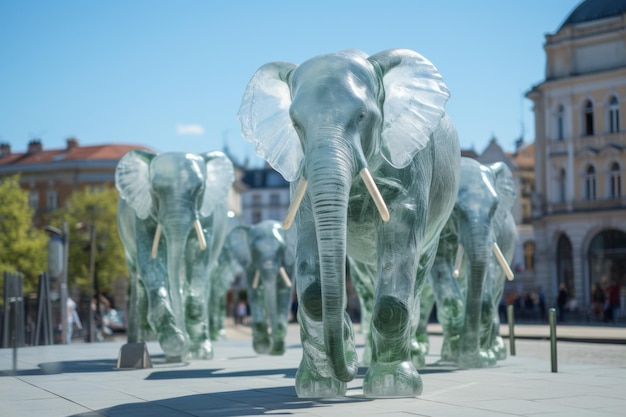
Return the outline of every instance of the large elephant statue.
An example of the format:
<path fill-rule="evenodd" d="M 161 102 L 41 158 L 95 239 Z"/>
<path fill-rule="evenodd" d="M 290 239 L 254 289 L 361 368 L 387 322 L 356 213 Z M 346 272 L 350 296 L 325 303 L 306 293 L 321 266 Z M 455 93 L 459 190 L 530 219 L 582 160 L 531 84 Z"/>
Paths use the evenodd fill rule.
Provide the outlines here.
<path fill-rule="evenodd" d="M 375 288 L 371 321 L 372 360 L 363 383 L 364 394 L 369 397 L 417 396 L 422 392 L 422 380 L 411 361 L 411 347 L 417 324 L 419 294 L 434 259 L 440 232 L 452 209 L 457 194 L 460 151 L 456 130 L 445 111 L 449 92 L 440 74 L 428 60 L 412 50 L 392 49 L 370 56 L 360 51 L 350 50 L 314 57 L 299 65 L 281 62 L 268 63 L 259 68 L 247 86 L 238 115 L 244 138 L 254 144 L 258 155 L 264 158 L 291 183 L 292 201 L 284 222 L 287 229 L 295 218 L 297 228 L 296 263 L 298 310 L 303 356 L 296 374 L 296 390 L 299 397 L 330 397 L 344 395 L 349 381 L 355 377 L 358 367 L 352 324 L 346 310 L 346 254 L 366 273 L 352 279 L 364 281 Z"/>
<path fill-rule="evenodd" d="M 210 296 L 210 277 L 226 235 L 227 195 L 234 180 L 234 172 L 232 162 L 220 151 L 199 155 L 188 153 L 171 152 L 159 154 L 136 150 L 123 155 L 116 168 L 115 182 L 120 195 L 118 206 L 118 229 L 124 247 L 131 280 L 128 343 L 143 342 L 149 334 L 155 333 L 167 359 L 171 361 L 181 360 L 189 354 L 199 358 L 212 358 L 213 352 L 208 325 L 208 303 Z"/>
<path fill-rule="evenodd" d="M 272 220 L 266 220 L 254 225 L 248 226 L 239 226 L 233 229 L 227 239 L 226 246 L 233 256 L 245 270 L 248 300 L 251 313 L 251 324 L 253 335 L 253 347 L 256 352 L 261 354 L 282 355 L 285 351 L 285 339 L 286 335 L 293 288 L 292 280 L 295 260 L 295 243 L 288 232 L 284 230 L 279 222 Z"/>
<path fill-rule="evenodd" d="M 517 228 L 511 211 L 515 200 L 515 189 L 513 175 L 507 165 L 501 162 L 484 166 L 472 158 L 461 158 L 461 178 L 457 202 L 442 234 L 435 262 L 430 275 L 431 295 L 425 291 L 422 300 L 422 316 L 418 339 L 426 338 L 425 323 L 435 301 L 437 308 L 437 318 L 443 329 L 444 339 L 441 355 L 443 360 L 453 362 L 464 368 L 474 368 L 492 365 L 506 357 L 506 348 L 499 334 L 500 321 L 497 308 L 503 292 L 505 278 L 514 279 L 509 265 L 512 260 L 517 239 Z"/>

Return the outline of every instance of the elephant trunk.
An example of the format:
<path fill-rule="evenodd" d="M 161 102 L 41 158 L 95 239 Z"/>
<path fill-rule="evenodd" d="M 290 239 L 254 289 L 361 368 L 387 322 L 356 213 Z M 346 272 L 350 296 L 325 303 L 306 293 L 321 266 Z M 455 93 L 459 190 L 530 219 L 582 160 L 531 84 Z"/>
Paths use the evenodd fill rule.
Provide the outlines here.
<path fill-rule="evenodd" d="M 264 298 L 265 312 L 269 315 L 272 340 L 273 340 L 275 345 L 277 335 L 279 331 L 279 323 L 277 307 L 277 287 L 278 269 L 272 266 L 272 267 L 262 272 L 264 289 Z"/>
<path fill-rule="evenodd" d="M 320 269 L 324 335 L 325 345 L 330 365 L 336 378 L 344 382 L 352 380 L 358 369 L 355 354 L 347 359 L 344 338 L 344 311 L 346 303 L 345 285 L 346 231 L 348 198 L 354 170 L 348 149 L 337 149 L 337 146 L 320 146 L 314 150 L 321 153 L 310 158 L 311 163 L 306 167 L 309 179 L 309 191 L 317 235 Z"/>
<path fill-rule="evenodd" d="M 479 346 L 479 332 L 482 308 L 483 294 L 486 277 L 492 254 L 492 248 L 493 242 L 488 227 L 475 224 L 470 227 L 468 238 L 463 244 L 470 266 L 467 284 L 465 327 L 466 336 L 464 342 L 464 348 L 470 351 L 476 351 Z"/>
<path fill-rule="evenodd" d="M 182 212 L 179 216 L 170 215 L 174 220 L 167 221 L 163 223 L 163 232 L 166 238 L 167 250 L 167 268 L 169 296 L 176 322 L 177 327 L 184 328 L 184 304 L 183 295 L 185 279 L 184 263 L 185 259 L 185 250 L 188 238 L 192 225 L 192 221 L 180 221 L 184 214 Z M 186 217 L 190 216 L 187 213 Z"/>

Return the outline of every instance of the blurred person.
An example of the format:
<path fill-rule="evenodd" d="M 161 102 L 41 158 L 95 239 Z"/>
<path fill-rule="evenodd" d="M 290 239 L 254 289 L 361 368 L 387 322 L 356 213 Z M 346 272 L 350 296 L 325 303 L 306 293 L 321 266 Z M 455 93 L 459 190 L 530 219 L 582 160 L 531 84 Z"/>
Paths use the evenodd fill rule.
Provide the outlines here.
<path fill-rule="evenodd" d="M 562 282 L 559 286 L 559 290 L 557 298 L 557 314 L 559 322 L 565 322 L 565 311 L 567 303 L 569 297 L 566 285 Z"/>
<path fill-rule="evenodd" d="M 620 287 L 616 280 L 612 280 L 606 290 L 606 296 L 604 314 L 604 321 L 607 322 L 611 321 L 613 322 L 617 320 L 620 306 Z"/>
<path fill-rule="evenodd" d="M 604 316 L 605 300 L 606 300 L 605 293 L 600 283 L 596 282 L 597 283 L 592 284 L 591 293 L 591 316 L 601 321 L 604 320 Z"/>
<path fill-rule="evenodd" d="M 73 335 L 73 331 L 74 325 L 80 330 L 82 330 L 82 325 L 81 321 L 77 312 L 77 306 L 75 302 L 68 295 L 66 304 L 67 312 L 67 324 L 66 343 L 71 344 L 72 337 Z"/>

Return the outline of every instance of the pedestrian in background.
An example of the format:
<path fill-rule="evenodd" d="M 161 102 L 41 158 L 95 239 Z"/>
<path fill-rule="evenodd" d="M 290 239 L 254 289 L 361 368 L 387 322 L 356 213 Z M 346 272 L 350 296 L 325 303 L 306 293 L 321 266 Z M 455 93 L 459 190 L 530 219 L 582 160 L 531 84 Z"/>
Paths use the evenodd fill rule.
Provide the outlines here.
<path fill-rule="evenodd" d="M 81 321 L 77 312 L 77 306 L 75 302 L 69 297 L 67 297 L 67 306 L 66 304 L 67 312 L 67 324 L 66 343 L 71 344 L 73 332 L 74 325 L 80 330 L 82 330 L 82 325 Z"/>
<path fill-rule="evenodd" d="M 558 322 L 565 322 L 565 311 L 568 299 L 568 295 L 567 288 L 565 283 L 560 283 L 559 288 L 557 299 L 557 304 Z"/>

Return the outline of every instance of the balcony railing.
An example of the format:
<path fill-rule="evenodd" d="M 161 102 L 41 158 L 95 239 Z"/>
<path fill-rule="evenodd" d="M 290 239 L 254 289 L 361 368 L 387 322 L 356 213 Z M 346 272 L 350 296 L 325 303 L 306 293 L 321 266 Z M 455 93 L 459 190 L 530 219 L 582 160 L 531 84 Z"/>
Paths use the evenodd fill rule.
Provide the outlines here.
<path fill-rule="evenodd" d="M 555 141 L 553 140 L 548 142 L 548 156 L 555 156 L 562 155 L 567 153 L 570 142 L 573 141 L 573 150 L 575 154 L 587 148 L 593 148 L 599 150 L 611 145 L 621 146 L 626 148 L 626 133 L 621 132 L 619 133 L 608 133 L 598 134 L 591 136 L 586 136 L 566 139 L 562 141 Z"/>
<path fill-rule="evenodd" d="M 543 215 L 583 212 L 604 211 L 626 208 L 626 197 L 621 197 L 619 198 L 610 198 L 591 200 L 576 200 L 563 203 L 546 203 L 545 206 L 546 209 Z M 532 212 L 536 215 L 533 217 L 540 217 L 536 211 Z"/>

